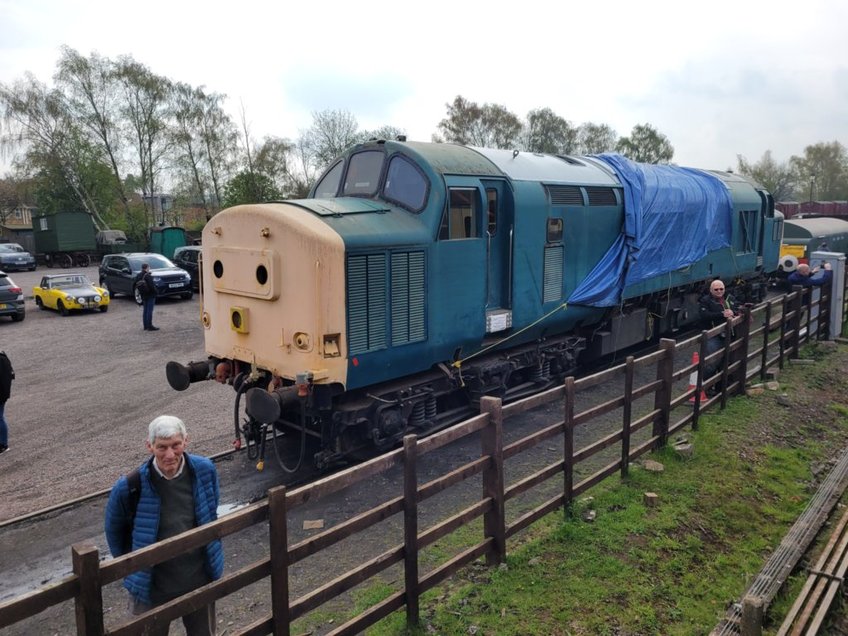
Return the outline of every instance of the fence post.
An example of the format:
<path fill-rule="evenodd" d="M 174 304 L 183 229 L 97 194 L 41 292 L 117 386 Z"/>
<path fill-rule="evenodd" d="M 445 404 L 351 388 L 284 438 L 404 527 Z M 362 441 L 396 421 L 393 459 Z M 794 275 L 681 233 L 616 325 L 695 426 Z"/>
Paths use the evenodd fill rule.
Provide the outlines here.
<path fill-rule="evenodd" d="M 622 479 L 627 478 L 629 471 L 629 461 L 632 409 L 632 396 L 635 364 L 633 356 L 627 356 L 625 366 L 625 382 L 624 393 L 623 416 L 622 442 L 621 451 L 621 475 Z"/>
<path fill-rule="evenodd" d="M 790 354 L 790 359 L 797 359 L 799 355 L 801 322 L 803 307 L 804 288 L 800 286 L 793 286 L 793 291 L 796 292 L 796 296 L 792 303 L 795 314 L 793 321 L 794 334 Z M 806 336 L 809 338 L 809 329 Z"/>
<path fill-rule="evenodd" d="M 725 324 L 724 337 L 724 348 L 722 358 L 721 383 L 721 391 L 720 408 L 725 410 L 727 401 L 729 378 L 728 368 L 731 361 L 730 348 L 733 338 L 733 333 L 732 320 L 727 319 Z"/>
<path fill-rule="evenodd" d="M 764 603 L 762 598 L 754 596 L 748 595 L 743 598 L 742 605 L 742 614 L 740 624 L 740 632 L 741 636 L 761 636 L 764 611 Z"/>
<path fill-rule="evenodd" d="M 787 318 L 787 309 L 788 305 L 787 300 L 787 296 L 784 294 L 781 298 L 781 318 L 780 329 L 779 352 L 779 369 L 784 369 L 784 359 L 786 344 Z"/>
<path fill-rule="evenodd" d="M 269 490 L 269 546 L 271 566 L 272 620 L 274 636 L 288 636 L 290 631 L 288 568 L 287 511 L 285 486 L 278 486 Z"/>
<path fill-rule="evenodd" d="M 692 431 L 698 430 L 698 424 L 701 408 L 701 396 L 703 392 L 703 380 L 705 360 L 707 352 L 707 343 L 709 339 L 706 334 L 706 331 L 702 331 L 699 338 L 699 360 L 697 368 L 695 401 L 693 407 Z"/>
<path fill-rule="evenodd" d="M 77 634 L 81 636 L 101 636 L 104 632 L 102 596 L 99 567 L 99 552 L 95 545 L 80 543 L 72 546 L 72 565 L 74 574 L 79 577 L 79 592 L 75 598 L 75 613 Z"/>
<path fill-rule="evenodd" d="M 564 510 L 566 518 L 571 517 L 573 511 L 574 447 L 574 413 L 575 379 L 572 375 L 564 380 L 564 439 L 563 443 L 564 475 Z"/>
<path fill-rule="evenodd" d="M 655 393 L 654 409 L 660 411 L 659 419 L 654 421 L 652 435 L 658 437 L 657 448 L 665 446 L 667 440 L 670 415 L 675 346 L 676 342 L 672 339 L 662 338 L 659 347 L 665 353 L 658 362 L 657 367 L 656 379 L 662 381 L 662 385 Z"/>
<path fill-rule="evenodd" d="M 503 426 L 502 399 L 485 395 L 481 400 L 480 411 L 489 415 L 488 425 L 481 431 L 481 442 L 483 455 L 491 456 L 491 460 L 482 473 L 483 489 L 483 496 L 492 500 L 492 507 L 484 516 L 484 528 L 485 536 L 494 538 L 494 551 L 486 555 L 487 565 L 497 565 L 506 558 L 506 541 L 504 491 Z"/>
<path fill-rule="evenodd" d="M 417 435 L 406 435 L 403 439 L 404 461 L 404 572 L 407 622 L 407 627 L 418 626 L 420 621 L 419 598 L 418 539 L 418 507 L 417 452 Z"/>
<path fill-rule="evenodd" d="M 745 304 L 742 310 L 742 322 L 737 326 L 739 338 L 742 342 L 741 346 L 737 351 L 737 359 L 740 363 L 739 377 L 740 381 L 736 394 L 739 395 L 746 395 L 748 358 L 750 347 L 750 327 L 752 319 L 752 304 Z"/>
<path fill-rule="evenodd" d="M 772 310 L 772 305 L 773 301 L 769 301 L 766 305 L 765 312 L 764 327 L 760 368 L 760 381 L 764 382 L 766 378 L 768 359 L 768 350 L 770 333 L 770 329 Z"/>

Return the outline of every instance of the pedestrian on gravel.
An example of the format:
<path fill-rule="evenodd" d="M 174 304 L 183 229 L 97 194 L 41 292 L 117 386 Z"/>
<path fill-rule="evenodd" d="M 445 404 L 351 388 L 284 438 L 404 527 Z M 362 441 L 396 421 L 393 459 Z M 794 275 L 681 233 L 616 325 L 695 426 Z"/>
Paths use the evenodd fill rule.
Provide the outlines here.
<path fill-rule="evenodd" d="M 833 273 L 831 263 L 825 262 L 822 267 L 821 275 L 816 275 L 821 271 L 819 267 L 810 268 L 809 264 L 802 264 L 798 265 L 797 270 L 789 275 L 787 280 L 790 285 L 799 285 L 806 288 L 809 287 L 829 285 L 831 282 Z"/>
<path fill-rule="evenodd" d="M 8 425 L 4 415 L 5 405 L 10 396 L 12 381 L 15 377 L 14 371 L 10 361 L 6 353 L 0 350 L 0 454 L 8 450 Z"/>
<path fill-rule="evenodd" d="M 152 320 L 156 297 L 155 285 L 148 263 L 143 263 L 141 271 L 137 276 L 134 283 L 135 288 L 137 289 L 142 300 L 143 314 L 143 329 L 149 331 L 156 331 L 160 329 L 152 324 Z"/>
<path fill-rule="evenodd" d="M 129 476 L 121 476 L 111 490 L 105 513 L 105 534 L 114 558 L 216 520 L 219 501 L 219 484 L 215 465 L 207 458 L 185 452 L 188 439 L 185 424 L 176 416 L 162 415 L 150 422 L 146 446 L 152 456 L 138 468 L 139 490 L 133 494 Z M 148 568 L 134 572 L 125 578 L 124 585 L 130 596 L 130 610 L 133 615 L 141 614 L 220 578 L 222 574 L 224 556 L 220 539 Z M 211 604 L 181 617 L 188 636 L 207 636 L 215 633 L 215 604 Z M 165 625 L 146 633 L 167 635 L 170 626 Z"/>
<path fill-rule="evenodd" d="M 711 283 L 708 291 L 703 293 L 699 299 L 699 313 L 702 329 L 708 330 L 734 317 L 739 315 L 739 304 L 729 295 L 725 295 L 725 284 L 719 279 L 715 279 Z M 725 347 L 725 331 L 710 338 L 707 342 L 705 350 L 705 357 L 717 352 Z M 704 376 L 709 377 L 715 374 L 720 364 L 719 360 L 710 360 L 704 364 Z"/>

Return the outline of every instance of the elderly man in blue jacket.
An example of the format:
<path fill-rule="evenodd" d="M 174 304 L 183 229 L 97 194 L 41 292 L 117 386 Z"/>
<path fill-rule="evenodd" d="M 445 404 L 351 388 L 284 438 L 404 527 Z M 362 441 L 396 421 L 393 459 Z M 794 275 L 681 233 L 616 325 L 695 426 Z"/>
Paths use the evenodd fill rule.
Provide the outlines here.
<path fill-rule="evenodd" d="M 105 513 L 105 531 L 111 554 L 116 557 L 174 536 L 190 529 L 216 520 L 219 500 L 219 487 L 217 473 L 213 463 L 207 458 L 185 452 L 188 439 L 184 423 L 177 417 L 166 415 L 155 418 L 149 425 L 147 447 L 152 456 L 138 468 L 140 490 L 132 495 L 129 478 L 123 475 L 112 488 Z M 133 614 L 139 614 L 220 578 L 223 571 L 223 549 L 220 541 L 216 540 L 207 545 L 146 569 L 134 572 L 125 578 L 124 585 L 130 593 L 130 606 Z M 215 634 L 215 603 L 182 617 L 188 636 Z M 150 633 L 168 634 L 169 625 Z"/>

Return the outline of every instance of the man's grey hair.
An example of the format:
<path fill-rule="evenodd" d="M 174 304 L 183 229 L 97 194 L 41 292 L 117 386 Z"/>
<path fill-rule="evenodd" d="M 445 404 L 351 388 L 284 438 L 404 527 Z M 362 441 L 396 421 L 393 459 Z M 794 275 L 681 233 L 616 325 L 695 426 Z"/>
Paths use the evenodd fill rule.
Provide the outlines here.
<path fill-rule="evenodd" d="M 177 435 L 181 435 L 184 439 L 187 434 L 185 425 L 183 421 L 175 416 L 169 415 L 161 415 L 152 420 L 149 425 L 148 442 L 153 445 L 156 439 L 161 439 L 170 438 Z"/>

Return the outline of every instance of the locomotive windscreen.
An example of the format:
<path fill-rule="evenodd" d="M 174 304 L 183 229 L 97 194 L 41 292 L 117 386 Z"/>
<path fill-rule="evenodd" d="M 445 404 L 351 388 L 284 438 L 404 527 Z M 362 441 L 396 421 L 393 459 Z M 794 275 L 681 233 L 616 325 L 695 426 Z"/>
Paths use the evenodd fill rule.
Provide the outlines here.
<path fill-rule="evenodd" d="M 637 164 L 618 154 L 603 154 L 595 157 L 614 170 L 624 188 L 625 231 L 569 298 L 568 302 L 599 307 L 615 306 L 619 303 L 625 287 L 688 266 L 704 257 L 707 252 L 730 246 L 732 202 L 728 189 L 718 178 L 704 171 L 667 165 Z"/>

